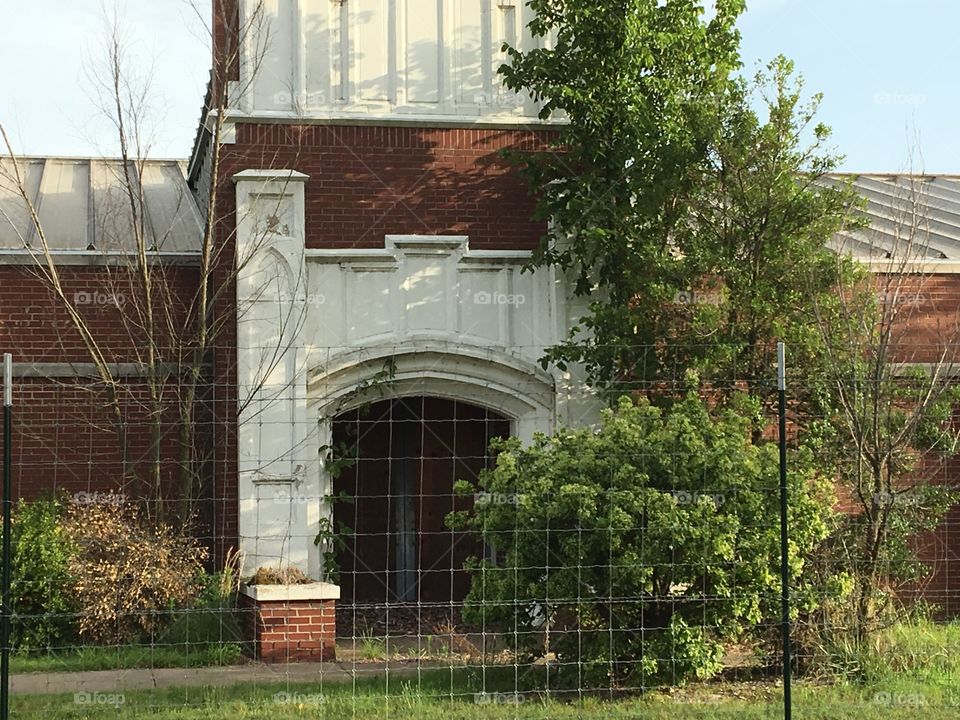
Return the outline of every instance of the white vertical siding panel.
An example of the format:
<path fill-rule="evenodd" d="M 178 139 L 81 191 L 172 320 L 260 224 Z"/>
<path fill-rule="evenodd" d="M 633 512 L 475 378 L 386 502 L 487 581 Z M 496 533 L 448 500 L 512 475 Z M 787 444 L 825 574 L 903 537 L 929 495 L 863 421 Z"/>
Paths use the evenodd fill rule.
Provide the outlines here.
<path fill-rule="evenodd" d="M 405 78 L 406 98 L 408 102 L 437 104 L 440 100 L 440 42 L 442 26 L 441 10 L 442 0 L 405 0 L 405 33 L 406 37 L 405 58 Z"/>
<path fill-rule="evenodd" d="M 522 34 L 521 19 L 521 9 L 524 0 L 517 0 L 512 2 L 496 2 L 494 25 L 493 60 L 494 84 L 496 88 L 496 98 L 497 104 L 507 109 L 514 108 L 517 104 L 517 94 L 503 86 L 501 77 L 498 72 L 501 65 L 509 62 L 509 55 L 502 50 L 504 44 L 517 47 Z"/>
<path fill-rule="evenodd" d="M 294 19 L 297 9 L 295 0 L 263 0 L 263 33 L 253 42 L 250 72 L 254 73 L 253 105 L 256 110 L 290 110 L 294 109 L 294 97 L 297 91 L 294 76 Z"/>
<path fill-rule="evenodd" d="M 304 71 L 306 99 L 305 105 L 309 109 L 320 109 L 332 101 L 332 82 L 333 56 L 331 16 L 334 11 L 338 12 L 336 5 L 328 0 L 300 0 L 302 6 L 305 64 Z"/>
<path fill-rule="evenodd" d="M 248 37 L 239 88 L 249 88 L 244 96 L 233 98 L 237 108 L 252 114 L 262 112 L 300 117 L 389 117 L 427 119 L 436 116 L 470 119 L 489 117 L 510 122 L 536 118 L 537 108 L 532 102 L 503 88 L 498 69 L 508 58 L 501 50 L 504 42 L 529 49 L 538 45 L 525 28 L 532 16 L 524 0 L 262 0 L 263 16 L 259 36 Z M 245 23 L 254 3 L 261 0 L 242 0 Z"/>
<path fill-rule="evenodd" d="M 356 98 L 360 100 L 386 101 L 391 99 L 389 75 L 391 71 L 391 64 L 389 60 L 390 46 L 391 3 L 387 0 L 353 0 L 351 51 L 355 73 L 353 88 Z"/>
<path fill-rule="evenodd" d="M 484 37 L 488 34 L 484 26 L 489 23 L 489 0 L 453 0 L 454 72 L 452 83 L 456 102 L 463 104 L 485 104 L 489 102 L 486 89 L 487 75 L 485 71 L 485 51 L 487 47 L 484 42 Z"/>

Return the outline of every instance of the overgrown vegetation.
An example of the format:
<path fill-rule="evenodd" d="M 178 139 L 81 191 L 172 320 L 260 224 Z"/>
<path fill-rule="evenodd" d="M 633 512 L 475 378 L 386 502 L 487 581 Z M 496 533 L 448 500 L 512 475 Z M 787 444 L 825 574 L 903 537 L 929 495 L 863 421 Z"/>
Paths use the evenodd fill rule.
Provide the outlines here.
<path fill-rule="evenodd" d="M 944 471 L 960 448 L 960 432 L 954 414 L 960 394 L 955 368 L 960 327 L 956 317 L 938 316 L 933 337 L 920 330 L 931 314 L 926 274 L 908 271 L 922 250 L 917 241 L 924 233 L 923 198 L 916 186 L 891 203 L 891 224 L 899 244 L 880 265 L 883 274 L 841 287 L 830 310 L 814 306 L 824 353 L 818 367 L 821 373 L 820 384 L 830 403 L 823 403 L 823 418 L 806 426 L 808 444 L 815 444 L 825 464 L 832 463 L 849 509 L 822 560 L 846 569 L 852 579 L 849 600 L 819 616 L 822 642 L 842 646 L 850 642 L 862 652 L 874 646 L 870 636 L 903 620 L 905 613 L 924 609 L 911 606 L 931 577 L 931 568 L 917 555 L 923 536 L 937 529 L 960 496 L 956 487 L 945 481 Z"/>
<path fill-rule="evenodd" d="M 840 516 L 796 589 L 811 656 L 828 658 L 851 643 L 858 655 L 870 650 L 872 636 L 911 613 L 911 602 L 932 571 L 917 554 L 917 535 L 938 527 L 957 494 L 931 483 L 928 468 L 955 456 L 959 444 L 951 413 L 956 400 L 957 323 L 937 329 L 942 340 L 920 352 L 908 333 L 911 311 L 922 305 L 923 275 L 910 266 L 919 256 L 913 242 L 923 233 L 922 201 L 896 209 L 892 218 L 894 247 L 877 249 L 890 262 L 879 277 L 868 274 L 843 248 L 827 248 L 839 231 L 859 228 L 858 201 L 849 184 L 830 175 L 841 161 L 829 146 L 830 130 L 817 119 L 820 96 L 804 97 L 803 83 L 788 60 L 779 56 L 751 80 L 740 75 L 739 36 L 734 26 L 745 5 L 742 0 L 720 0 L 709 18 L 699 2 L 644 0 L 554 2 L 533 0 L 532 34 L 550 40 L 531 50 L 509 49 L 510 61 L 499 70 L 506 85 L 541 102 L 543 119 L 561 111 L 569 122 L 560 128 L 554 152 L 513 155 L 538 198 L 538 217 L 550 222 L 533 266 L 554 266 L 572 278 L 583 312 L 566 341 L 548 350 L 542 362 L 566 370 L 579 365 L 591 385 L 614 405 L 624 393 L 668 409 L 687 392 L 682 378 L 693 372 L 709 391 L 716 423 L 748 394 L 754 444 L 760 444 L 775 415 L 775 344 L 784 340 L 789 351 L 792 464 L 833 482 L 850 512 Z M 552 507 L 568 485 L 584 481 L 577 469 L 555 474 L 523 464 L 515 481 L 529 487 L 535 507 Z M 679 629 L 683 638 L 666 657 L 702 655 L 693 668 L 680 669 L 680 677 L 705 672 L 717 650 L 700 630 Z M 606 563 L 610 547 L 595 546 L 567 559 L 578 572 Z M 504 510 L 477 507 L 475 528 L 502 550 L 496 530 L 482 521 Z M 676 547 L 665 545 L 648 561 L 654 566 L 676 563 Z M 668 627 L 655 614 L 633 619 L 634 625 L 663 633 Z M 543 531 L 540 513 L 516 515 L 521 527 Z M 611 639 L 614 657 L 632 658 L 637 652 Z M 593 529 L 592 520 L 572 515 L 566 527 Z M 735 518 L 742 528 L 731 536 L 739 545 L 753 516 Z M 635 540 L 655 547 L 656 532 L 647 528 Z M 552 566 L 546 553 L 534 566 L 543 577 Z M 671 585 L 658 588 L 663 602 L 673 602 Z M 598 622 L 585 616 L 580 631 L 592 632 Z M 764 586 L 737 585 L 749 597 Z M 489 583 L 486 570 L 474 578 L 475 586 Z M 519 587 L 520 598 L 536 594 L 529 585 Z M 716 430 L 707 423 L 698 429 L 706 437 Z M 562 434 L 548 442 L 560 446 L 569 440 Z M 562 523 L 551 517 L 552 539 Z M 709 614 L 696 624 L 713 628 Z"/>
<path fill-rule="evenodd" d="M 69 505 L 64 516 L 64 530 L 78 550 L 70 559 L 69 571 L 70 588 L 80 608 L 78 630 L 81 637 L 105 643 L 124 643 L 156 632 L 169 611 L 188 602 L 199 593 L 198 574 L 202 571 L 206 553 L 192 538 L 176 533 L 168 525 L 142 523 L 135 507 L 116 495 L 114 500 L 95 503 Z"/>
<path fill-rule="evenodd" d="M 75 639 L 76 631 L 74 614 L 78 609 L 78 604 L 70 589 L 71 584 L 70 565 L 78 550 L 62 524 L 64 506 L 61 500 L 43 500 L 32 503 L 19 502 L 12 517 L 12 580 L 11 595 L 17 620 L 12 626 L 12 646 L 22 650 L 38 650 L 65 645 Z"/>
<path fill-rule="evenodd" d="M 600 431 L 580 430 L 537 439 L 528 449 L 514 439 L 500 444 L 496 467 L 481 474 L 476 486 L 460 482 L 460 492 L 512 501 L 477 503 L 472 512 L 451 516 L 450 523 L 475 529 L 497 550 L 496 561 L 472 560 L 473 581 L 464 617 L 506 636 L 524 664 L 553 653 L 560 682 L 573 687 L 645 687 L 711 677 L 723 668 L 724 641 L 743 637 L 752 627 L 775 625 L 779 604 L 779 525 L 770 521 L 778 469 L 776 445 L 752 442 L 757 403 L 744 397 L 714 416 L 693 391 L 668 412 L 623 398 L 615 411 L 606 411 Z M 796 456 L 790 479 L 793 528 L 790 562 L 797 587 L 797 607 L 809 612 L 823 600 L 821 587 L 810 587 L 805 572 L 813 552 L 829 533 L 833 495 L 808 452 Z"/>
<path fill-rule="evenodd" d="M 105 494 L 92 503 L 86 495 L 81 503 L 64 497 L 19 503 L 13 518 L 13 645 L 29 667 L 31 657 L 41 664 L 44 652 L 52 659 L 52 670 L 60 663 L 97 667 L 110 658 L 111 651 L 97 646 L 112 645 L 112 654 L 119 657 L 118 645 L 130 645 L 139 660 L 127 658 L 131 666 L 142 666 L 142 657 L 168 657 L 175 646 L 182 646 L 178 652 L 220 660 L 238 659 L 242 637 L 236 616 L 236 570 L 228 565 L 224 571 L 209 576 L 202 567 L 207 553 L 195 540 L 144 518 L 136 507 L 120 496 Z M 157 645 L 138 654 L 137 646 Z"/>

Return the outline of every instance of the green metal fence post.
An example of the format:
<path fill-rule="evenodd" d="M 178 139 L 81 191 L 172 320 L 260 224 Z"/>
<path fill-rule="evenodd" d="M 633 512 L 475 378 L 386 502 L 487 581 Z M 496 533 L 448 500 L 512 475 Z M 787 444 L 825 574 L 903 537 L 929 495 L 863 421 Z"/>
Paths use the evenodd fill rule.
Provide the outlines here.
<path fill-rule="evenodd" d="M 12 489 L 11 484 L 12 430 L 12 356 L 6 353 L 4 357 L 3 448 L 3 530 L 2 553 L 2 621 L 0 621 L 0 720 L 9 720 L 9 670 L 11 627 L 11 600 L 10 596 L 11 574 Z"/>
<path fill-rule="evenodd" d="M 788 556 L 789 544 L 788 523 L 787 452 L 786 424 L 785 345 L 781 342 L 777 345 L 778 373 L 779 439 L 781 556 L 783 672 L 784 694 L 784 720 L 791 720 L 792 714 L 791 683 L 791 670 L 792 658 L 789 608 L 790 604 L 789 593 L 789 582 L 790 578 Z"/>

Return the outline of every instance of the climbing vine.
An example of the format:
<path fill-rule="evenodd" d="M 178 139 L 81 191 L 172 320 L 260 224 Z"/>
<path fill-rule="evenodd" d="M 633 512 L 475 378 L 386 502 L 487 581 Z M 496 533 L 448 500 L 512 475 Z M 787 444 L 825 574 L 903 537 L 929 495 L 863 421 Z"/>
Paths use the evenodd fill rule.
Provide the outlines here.
<path fill-rule="evenodd" d="M 340 569 L 336 556 L 346 547 L 346 539 L 354 535 L 356 531 L 345 523 L 335 521 L 333 510 L 336 503 L 353 504 L 356 498 L 344 491 L 334 492 L 335 483 L 345 471 L 356 466 L 359 454 L 359 438 L 355 435 L 348 440 L 321 446 L 319 450 L 324 467 L 329 477 L 328 493 L 320 499 L 324 509 L 314 543 L 322 552 L 324 574 L 327 581 L 334 583 L 339 581 Z M 364 401 L 357 409 L 360 418 L 367 416 L 374 401 L 386 398 L 387 387 L 395 380 L 397 364 L 395 357 L 389 357 L 384 362 L 382 369 L 368 379 L 362 381 L 348 397 L 354 398 L 365 397 Z M 332 414 L 336 416 L 342 409 L 342 405 Z"/>

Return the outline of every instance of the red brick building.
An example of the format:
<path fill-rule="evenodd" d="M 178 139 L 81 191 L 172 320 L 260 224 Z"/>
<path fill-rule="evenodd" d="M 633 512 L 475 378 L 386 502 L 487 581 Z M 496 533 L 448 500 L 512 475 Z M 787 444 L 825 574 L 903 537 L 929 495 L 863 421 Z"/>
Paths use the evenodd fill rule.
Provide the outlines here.
<path fill-rule="evenodd" d="M 446 601 L 464 596 L 463 559 L 478 549 L 445 528 L 444 516 L 466 502 L 453 496 L 453 483 L 485 466 L 489 438 L 514 432 L 522 437 L 581 421 L 596 409 L 587 392 L 568 374 L 540 369 L 542 351 L 560 340 L 574 315 L 563 280 L 554 271 L 520 272 L 543 231 L 525 185 L 502 156 L 502 150 L 544 148 L 554 133 L 529 100 L 501 89 L 496 73 L 504 42 L 533 45 L 523 2 L 480 4 L 311 0 L 267 5 L 264 17 L 254 20 L 248 2 L 215 3 L 215 73 L 188 168 L 149 163 L 135 167 L 163 177 L 127 219 L 124 192 L 131 184 L 122 164 L 101 173 L 98 163 L 38 161 L 25 185 L 50 242 L 37 244 L 30 217 L 21 214 L 1 245 L 8 253 L 2 292 L 37 294 L 37 308 L 3 304 L 0 313 L 18 359 L 17 488 L 23 497 L 54 489 L 83 494 L 119 488 L 169 504 L 183 483 L 177 408 L 183 390 L 173 380 L 161 438 L 150 431 L 161 414 L 143 375 L 144 352 L 157 343 L 173 361 L 183 353 L 161 327 L 145 335 L 141 316 L 131 323 L 124 293 L 123 273 L 138 270 L 136 244 L 123 238 L 132 227 L 167 289 L 171 317 L 183 310 L 187 328 L 203 288 L 209 291 L 216 338 L 203 354 L 191 457 L 200 484 L 192 510 L 219 558 L 234 544 L 243 550 L 247 574 L 262 566 L 295 566 L 320 581 L 336 559 L 351 602 Z M 335 478 L 330 471 L 329 447 L 350 438 L 363 452 L 355 467 Z M 357 529 L 353 545 L 333 557 L 322 530 L 334 518 Z M 69 257 L 55 279 L 37 269 L 38 248 Z M 356 496 L 353 517 L 330 496 L 348 490 Z M 205 266 L 206 229 L 211 218 L 216 261 Z M 326 585 L 303 602 L 329 603 L 337 590 Z M 65 299 L 82 308 L 58 325 Z M 13 209 L 22 203 L 9 186 L 1 201 Z"/>
<path fill-rule="evenodd" d="M 316 581 L 327 578 L 332 560 L 340 567 L 339 590 L 326 585 L 296 600 L 324 638 L 331 632 L 324 614 L 339 593 L 345 604 L 455 601 L 466 593 L 463 558 L 480 550 L 443 525 L 446 513 L 466 506 L 452 484 L 486 466 L 488 439 L 510 433 L 529 440 L 535 432 L 593 421 L 598 407 L 575 374 L 539 367 L 544 350 L 562 340 L 581 312 L 563 275 L 552 269 L 521 272 L 545 227 L 532 219 L 534 202 L 501 151 L 546 147 L 555 131 L 529 99 L 508 93 L 496 80 L 503 42 L 532 46 L 524 2 L 458 3 L 421 0 L 314 0 L 268 4 L 262 24 L 248 15 L 252 3 L 216 3 L 215 73 L 189 165 L 155 162 L 145 164 L 142 211 L 126 216 L 122 167 L 96 161 L 27 159 L 24 179 L 59 270 L 58 281 L 98 343 L 108 380 L 36 260 L 41 242 L 15 191 L 2 189 L 0 207 L 13 220 L 0 233 L 0 336 L 17 361 L 16 494 L 27 498 L 52 489 L 91 493 L 127 487 L 162 458 L 159 498 L 176 498 L 181 479 L 178 400 L 183 390 L 172 380 L 162 436 L 151 435 L 152 401 L 143 375 L 144 323 L 124 321 L 137 291 L 125 278 L 132 246 L 124 239 L 139 222 L 155 267 L 160 265 L 170 320 L 156 331 L 171 363 L 178 357 L 170 328 L 191 328 L 190 314 L 204 286 L 210 291 L 216 338 L 203 356 L 193 447 L 197 525 L 220 557 L 232 545 L 243 550 L 247 574 L 262 566 L 296 566 Z M 926 263 L 916 343 L 933 348 L 940 328 L 954 319 L 960 296 L 960 181 L 931 177 L 925 185 L 930 222 L 924 241 Z M 891 212 L 901 179 L 862 175 L 856 185 L 869 197 L 872 232 L 844 239 L 881 265 L 884 247 L 895 240 Z M 935 540 L 939 588 L 956 588 L 958 515 Z M 258 635 L 262 654 L 315 658 L 326 646 L 314 636 L 295 647 L 267 646 L 292 629 L 265 631 L 262 623 Z M 208 211 L 218 258 L 204 284 L 201 270 Z M 338 473 L 330 450 L 345 445 L 360 448 L 356 462 Z M 335 547 L 325 534 L 333 521 L 355 531 L 347 547 Z M 275 619 L 276 597 L 247 599 Z M 124 441 L 117 440 L 116 408 L 123 415 Z M 348 506 L 331 499 L 341 492 L 355 498 Z"/>

